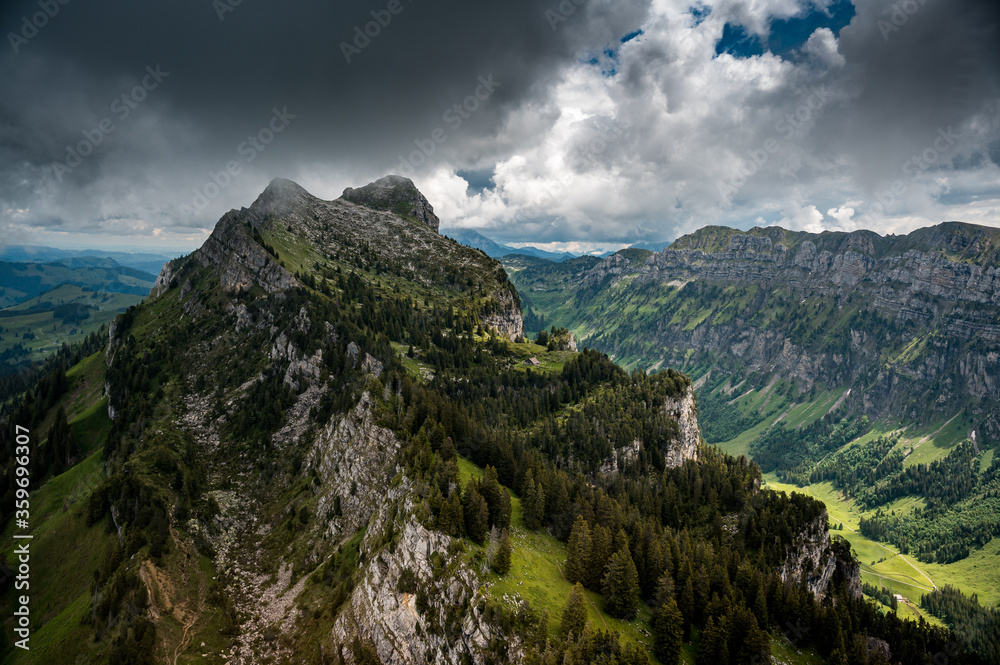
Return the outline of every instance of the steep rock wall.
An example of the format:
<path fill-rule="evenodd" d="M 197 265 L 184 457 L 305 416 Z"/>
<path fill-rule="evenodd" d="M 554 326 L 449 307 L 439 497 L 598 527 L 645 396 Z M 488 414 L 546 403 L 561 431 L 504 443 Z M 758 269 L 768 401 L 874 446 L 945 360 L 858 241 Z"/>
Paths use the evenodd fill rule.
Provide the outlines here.
<path fill-rule="evenodd" d="M 844 574 L 847 581 L 848 590 L 852 597 L 859 598 L 862 592 L 861 588 L 860 569 L 855 562 L 838 557 L 833 546 L 827 527 L 828 516 L 825 510 L 822 515 L 813 522 L 806 525 L 798 535 L 795 544 L 786 553 L 786 558 L 779 570 L 780 578 L 787 583 L 798 584 L 804 577 L 808 589 L 818 599 L 822 599 L 828 591 L 834 576 L 838 569 Z"/>
<path fill-rule="evenodd" d="M 698 460 L 698 448 L 701 439 L 697 416 L 697 409 L 695 391 L 689 386 L 684 395 L 678 399 L 668 399 L 664 407 L 667 413 L 673 416 L 677 421 L 680 433 L 678 445 L 672 447 L 666 456 L 666 466 L 671 467 L 681 466 L 686 460 Z"/>
<path fill-rule="evenodd" d="M 721 354 L 744 366 L 746 373 L 776 374 L 793 380 L 806 392 L 816 384 L 857 387 L 845 402 L 849 409 L 877 418 L 890 414 L 922 423 L 953 415 L 958 408 L 968 407 L 978 420 L 979 436 L 995 441 L 1000 434 L 1000 274 L 997 240 L 992 231 L 969 225 L 946 224 L 903 237 L 882 237 L 868 231 L 849 234 L 797 234 L 778 229 L 759 229 L 756 236 L 728 229 L 729 238 L 705 240 L 696 234 L 638 264 L 616 254 L 590 269 L 580 282 L 579 298 L 587 289 L 642 288 L 655 283 L 690 288 L 692 283 L 758 288 L 747 308 L 718 320 L 712 315 L 694 326 L 672 309 L 643 325 L 637 338 L 603 335 L 600 346 L 609 352 L 633 354 L 652 340 L 666 365 L 683 365 L 690 350 Z M 810 298 L 825 298 L 843 312 L 864 312 L 894 323 L 890 333 L 873 334 L 873 325 L 847 320 L 846 335 L 825 344 L 829 329 L 810 337 L 793 329 L 813 312 L 804 309 L 790 322 L 774 324 L 754 319 L 758 312 L 773 304 L 773 294 L 781 292 L 791 301 L 779 308 L 806 306 Z M 713 305 L 719 309 L 727 304 L 719 299 Z"/>

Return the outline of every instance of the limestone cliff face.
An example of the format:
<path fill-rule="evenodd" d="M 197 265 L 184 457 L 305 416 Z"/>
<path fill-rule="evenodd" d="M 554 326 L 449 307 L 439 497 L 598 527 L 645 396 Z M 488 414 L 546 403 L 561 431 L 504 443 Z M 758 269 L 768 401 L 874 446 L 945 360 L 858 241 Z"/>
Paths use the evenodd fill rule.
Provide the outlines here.
<path fill-rule="evenodd" d="M 686 460 L 698 460 L 698 448 L 701 439 L 697 416 L 697 409 L 695 391 L 689 386 L 684 395 L 678 399 L 667 399 L 665 406 L 666 411 L 676 419 L 680 434 L 678 444 L 672 447 L 666 456 L 666 466 L 671 467 L 681 466 Z"/>
<path fill-rule="evenodd" d="M 267 294 L 298 286 L 299 282 L 270 254 L 252 237 L 250 230 L 250 219 L 245 209 L 241 211 L 231 211 L 222 217 L 205 243 L 187 259 L 176 259 L 164 265 L 152 289 L 153 296 L 159 296 L 172 286 L 181 267 L 189 260 L 202 267 L 210 267 L 215 270 L 225 291 L 236 292 L 248 290 L 254 286 L 260 286 Z"/>
<path fill-rule="evenodd" d="M 363 577 L 352 593 L 349 607 L 340 614 L 333 628 L 333 634 L 341 644 L 350 644 L 356 635 L 373 645 L 380 661 L 386 665 L 415 665 L 422 663 L 457 665 L 464 662 L 484 663 L 483 653 L 494 636 L 493 628 L 483 620 L 481 603 L 477 602 L 482 586 L 478 574 L 460 562 L 460 555 L 447 535 L 429 531 L 411 519 L 402 528 L 402 533 L 394 549 L 384 548 L 373 557 L 365 569 Z M 343 652 L 346 662 L 355 662 L 346 648 Z"/>
<path fill-rule="evenodd" d="M 488 309 L 482 314 L 481 321 L 485 330 L 494 329 L 501 335 L 505 336 L 513 341 L 523 337 L 523 320 L 520 307 L 516 292 L 512 289 L 500 289 L 493 294 L 493 301 Z"/>
<path fill-rule="evenodd" d="M 412 486 L 395 461 L 400 444 L 391 431 L 374 424 L 374 399 L 366 392 L 352 412 L 328 425 L 306 462 L 320 472 L 318 513 L 332 516 L 326 525 L 326 536 L 337 542 L 366 527 L 366 534 L 361 547 L 363 568 L 349 601 L 337 618 L 332 632 L 337 642 L 348 647 L 341 651 L 346 662 L 354 662 L 350 647 L 355 637 L 373 646 L 381 662 L 390 665 L 436 663 L 457 665 L 469 658 L 474 663 L 480 663 L 494 633 L 476 601 L 482 592 L 482 580 L 462 559 L 460 550 L 448 535 L 427 530 L 413 517 Z"/>
<path fill-rule="evenodd" d="M 299 285 L 298 281 L 250 235 L 245 212 L 231 212 L 222 218 L 211 236 L 193 256 L 200 265 L 221 267 L 220 278 L 223 289 L 229 292 L 247 290 L 254 285 L 260 286 L 268 293 L 284 290 Z"/>
<path fill-rule="evenodd" d="M 840 570 L 846 578 L 849 593 L 855 598 L 859 598 L 862 592 L 859 566 L 848 558 L 838 557 L 827 529 L 828 514 L 824 511 L 822 515 L 813 522 L 806 525 L 798 535 L 796 542 L 786 553 L 786 559 L 779 571 L 782 581 L 798 584 L 804 577 L 808 588 L 818 600 L 826 595 L 836 572 Z"/>
<path fill-rule="evenodd" d="M 665 413 L 675 419 L 678 427 L 678 438 L 672 442 L 665 456 L 666 467 L 677 467 L 682 465 L 686 460 L 698 460 L 698 450 L 701 440 L 700 431 L 697 419 L 697 408 L 695 390 L 689 386 L 687 391 L 677 399 L 667 399 L 662 407 Z M 607 475 L 615 474 L 637 460 L 643 445 L 642 440 L 636 439 L 632 443 L 615 449 L 611 457 L 599 468 L 598 472 Z"/>
<path fill-rule="evenodd" d="M 580 282 L 579 299 L 589 285 L 595 289 L 640 289 L 662 284 L 685 290 L 695 285 L 757 289 L 744 310 L 720 318 L 713 315 L 728 304 L 721 295 L 698 305 L 711 308 L 714 314 L 692 326 L 688 314 L 665 310 L 660 320 L 647 320 L 627 338 L 601 334 L 598 323 L 589 325 L 601 349 L 615 353 L 650 353 L 651 342 L 666 365 L 683 364 L 689 350 L 723 354 L 750 372 L 793 378 L 804 391 L 819 383 L 829 386 L 857 386 L 846 401 L 849 409 L 877 418 L 889 413 L 921 423 L 954 414 L 955 405 L 971 402 L 982 437 L 1000 438 L 1000 234 L 994 229 L 950 222 L 902 237 L 883 237 L 871 232 L 807 234 L 771 228 L 740 231 L 711 227 L 678 240 L 673 246 L 638 263 L 617 254 L 592 267 Z M 847 330 L 808 330 L 820 302 L 836 307 Z M 790 321 L 774 323 L 755 316 L 767 307 L 795 314 Z"/>
<path fill-rule="evenodd" d="M 332 511 L 336 502 L 340 507 L 340 513 L 327 524 L 328 535 L 335 538 L 352 534 L 366 525 L 384 502 L 399 499 L 403 491 L 395 487 L 387 492 L 390 480 L 400 471 L 396 468 L 395 457 L 400 445 L 392 432 L 375 424 L 373 413 L 373 398 L 365 391 L 356 407 L 344 417 L 329 424 L 307 460 L 307 466 L 317 468 L 322 483 L 318 492 L 318 513 L 324 515 Z"/>

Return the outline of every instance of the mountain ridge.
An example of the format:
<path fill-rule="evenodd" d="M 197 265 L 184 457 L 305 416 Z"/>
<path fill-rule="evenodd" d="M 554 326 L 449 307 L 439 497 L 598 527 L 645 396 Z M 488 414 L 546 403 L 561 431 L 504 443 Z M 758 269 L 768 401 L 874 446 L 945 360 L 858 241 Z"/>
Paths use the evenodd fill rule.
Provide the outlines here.
<path fill-rule="evenodd" d="M 692 650 L 736 653 L 733 664 L 750 665 L 791 649 L 780 628 L 795 617 L 825 629 L 803 633 L 794 648 L 840 663 L 847 652 L 913 662 L 953 639 L 947 631 L 883 615 L 860 596 L 859 567 L 847 543 L 829 531 L 827 510 L 815 499 L 766 490 L 758 466 L 702 445 L 694 386 L 677 370 L 629 374 L 597 351 L 524 340 L 518 293 L 499 262 L 447 238 L 409 212 L 344 200 L 322 201 L 289 181 L 275 180 L 249 207 L 225 213 L 200 249 L 163 267 L 153 296 L 115 319 L 104 346 L 94 335 L 75 367 L 58 366 L 3 414 L 28 427 L 35 505 L 52 507 L 34 516 L 33 561 L 58 560 L 66 573 L 32 578 L 34 635 L 30 654 L 13 649 L 12 663 L 51 661 L 150 665 L 190 658 L 247 665 L 264 661 L 413 664 L 614 662 L 631 665 L 692 660 Z M 4 505 L 14 505 L 12 426 L 0 429 L 7 467 Z M 615 259 L 622 265 L 651 255 L 630 249 Z M 597 259 L 573 259 L 568 269 L 587 271 Z M 979 662 L 956 650 L 955 665 Z M 66 548 L 66 533 L 88 547 Z"/>
<path fill-rule="evenodd" d="M 916 328 L 940 329 L 944 338 L 927 338 L 929 347 L 954 357 L 954 346 L 971 346 L 975 359 L 953 379 L 957 385 L 922 402 L 934 410 L 946 404 L 962 403 L 959 394 L 986 401 L 979 426 L 990 439 L 1000 437 L 1000 385 L 992 378 L 1000 369 L 990 353 L 980 354 L 974 347 L 981 343 L 992 349 L 1000 343 L 1000 268 L 995 261 L 1000 249 L 1000 229 L 950 222 L 902 236 L 880 236 L 870 231 L 812 234 L 771 227 L 742 230 L 711 226 L 678 239 L 673 245 L 642 260 L 619 253 L 591 267 L 572 288 L 579 304 L 622 283 L 635 292 L 647 287 L 668 298 L 665 290 L 675 289 L 673 300 L 679 302 L 689 293 L 696 322 L 671 315 L 658 323 L 656 312 L 647 314 L 648 322 L 661 326 L 656 334 L 667 361 L 683 361 L 684 349 L 713 349 L 739 357 L 752 371 L 769 373 L 772 369 L 803 382 L 806 390 L 817 380 L 832 386 L 859 381 L 869 370 L 875 391 L 858 391 L 850 397 L 858 409 L 876 418 L 908 401 L 899 382 L 923 381 L 918 358 L 907 358 L 911 370 L 879 367 L 862 324 L 851 329 L 850 317 L 867 311 Z M 785 299 L 815 296 L 824 299 L 823 320 L 831 323 L 816 340 L 807 333 L 821 328 L 816 312 L 804 316 L 814 322 L 807 331 L 800 318 L 786 315 L 786 324 L 762 319 L 759 314 L 775 287 L 787 290 Z M 729 304 L 696 298 L 689 285 L 710 283 L 757 290 Z M 580 338 L 614 354 L 631 353 L 626 335 L 605 331 Z M 900 351 L 912 340 L 916 330 L 894 332 Z M 933 366 L 954 367 L 960 364 L 933 360 Z M 857 362 L 844 362 L 844 356 L 858 355 Z M 911 415 L 916 403 L 901 412 Z"/>

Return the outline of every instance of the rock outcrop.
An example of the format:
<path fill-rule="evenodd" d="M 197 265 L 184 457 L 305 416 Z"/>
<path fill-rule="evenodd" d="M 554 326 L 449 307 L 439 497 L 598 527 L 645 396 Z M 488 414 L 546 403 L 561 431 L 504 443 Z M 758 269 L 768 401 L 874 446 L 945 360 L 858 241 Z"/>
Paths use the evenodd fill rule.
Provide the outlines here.
<path fill-rule="evenodd" d="M 481 593 L 481 580 L 461 559 L 460 550 L 452 546 L 452 539 L 441 533 L 429 531 L 411 519 L 404 525 L 395 549 L 384 548 L 373 557 L 352 594 L 349 608 L 338 617 L 333 629 L 334 637 L 342 644 L 350 644 L 355 636 L 372 645 L 381 663 L 388 665 L 415 665 L 422 663 L 457 665 L 466 662 L 478 664 L 485 662 L 483 655 L 493 636 L 493 630 L 483 619 L 481 602 L 477 602 Z M 345 662 L 354 663 L 353 655 L 344 649 Z"/>
<path fill-rule="evenodd" d="M 202 247 L 191 256 L 201 266 L 215 266 L 223 289 L 229 293 L 247 290 L 256 285 L 268 293 L 284 290 L 300 285 L 298 281 L 270 254 L 251 235 L 246 212 L 230 212 L 220 220 L 212 234 Z"/>
<path fill-rule="evenodd" d="M 483 663 L 482 651 L 488 646 L 493 633 L 476 601 L 483 585 L 477 573 L 462 560 L 461 549 L 445 534 L 429 531 L 413 517 L 413 486 L 396 464 L 396 453 L 401 445 L 392 432 L 374 424 L 374 398 L 366 392 L 351 413 L 330 423 L 305 463 L 319 472 L 318 513 L 326 516 L 327 537 L 337 541 L 366 528 L 361 550 L 365 563 L 347 606 L 338 616 L 332 632 L 338 643 L 348 646 L 342 652 L 346 662 L 354 662 L 350 647 L 355 637 L 373 646 L 381 662 L 390 665 L 407 665 L 427 662 L 458 665 L 470 657 L 472 663 Z"/>
<path fill-rule="evenodd" d="M 835 575 L 839 570 L 845 577 L 849 594 L 856 599 L 862 595 L 860 569 L 856 563 L 848 557 L 838 556 L 827 528 L 828 517 L 825 511 L 815 521 L 806 525 L 798 535 L 795 544 L 787 551 L 785 560 L 779 570 L 780 577 L 785 582 L 797 584 L 804 579 L 808 589 L 818 599 L 822 599 L 826 594 Z"/>
<path fill-rule="evenodd" d="M 483 327 L 487 330 L 494 329 L 499 334 L 508 338 L 513 341 L 524 336 L 523 320 L 516 292 L 512 289 L 501 289 L 495 292 L 489 308 L 482 314 L 481 321 Z"/>
<path fill-rule="evenodd" d="M 666 456 L 666 466 L 675 467 L 682 465 L 686 460 L 698 460 L 698 449 L 701 439 L 700 431 L 697 419 L 697 408 L 695 390 L 689 386 L 683 396 L 678 399 L 668 399 L 664 407 L 667 413 L 676 419 L 679 430 L 679 439 L 676 445 L 671 447 Z"/>
<path fill-rule="evenodd" d="M 342 199 L 361 205 L 380 210 L 387 210 L 419 220 L 437 232 L 441 222 L 433 212 L 433 208 L 410 179 L 395 175 L 390 175 L 359 188 L 348 188 L 343 191 Z"/>
<path fill-rule="evenodd" d="M 668 398 L 662 407 L 665 413 L 677 422 L 677 437 L 671 444 L 665 455 L 665 463 L 667 467 L 678 467 L 688 460 L 697 460 L 699 446 L 701 442 L 700 430 L 697 419 L 697 408 L 695 390 L 689 386 L 683 395 L 675 399 Z M 639 439 L 635 439 L 632 443 L 616 448 L 606 462 L 597 471 L 606 475 L 616 474 L 637 460 L 645 443 Z"/>
<path fill-rule="evenodd" d="M 395 465 L 395 457 L 400 444 L 391 431 L 376 425 L 374 421 L 372 396 L 365 391 L 356 407 L 344 417 L 329 424 L 305 461 L 308 468 L 316 468 L 322 484 L 318 493 L 317 514 L 331 515 L 326 528 L 329 536 L 334 538 L 353 533 L 365 526 L 385 501 L 400 497 L 401 491 L 386 491 L 389 481 L 398 471 Z"/>

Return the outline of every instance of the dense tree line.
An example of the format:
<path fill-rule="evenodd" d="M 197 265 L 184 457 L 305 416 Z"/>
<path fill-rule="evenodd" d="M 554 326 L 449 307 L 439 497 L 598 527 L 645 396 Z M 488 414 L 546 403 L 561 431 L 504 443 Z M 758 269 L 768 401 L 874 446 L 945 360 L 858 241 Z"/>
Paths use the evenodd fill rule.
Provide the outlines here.
<path fill-rule="evenodd" d="M 922 607 L 942 620 L 952 628 L 966 648 L 980 654 L 989 662 L 995 663 L 1000 662 L 1000 610 L 981 605 L 977 595 L 966 596 L 957 588 L 950 585 L 946 585 L 923 596 L 920 602 Z"/>
<path fill-rule="evenodd" d="M 802 485 L 807 484 L 814 465 L 830 452 L 837 450 L 864 433 L 871 425 L 866 415 L 854 421 L 844 418 L 838 419 L 834 413 L 828 413 L 823 417 L 801 428 L 792 427 L 779 423 L 771 427 L 750 443 L 750 454 L 764 472 L 775 471 L 782 480 Z"/>
<path fill-rule="evenodd" d="M 964 442 L 955 447 L 945 458 L 926 464 L 920 464 L 904 467 L 905 453 L 897 447 L 898 436 L 883 436 L 869 443 L 854 446 L 832 458 L 823 461 L 814 468 L 810 476 L 810 482 L 832 481 L 834 485 L 856 500 L 863 509 L 871 509 L 887 504 L 902 496 L 919 496 L 925 498 L 929 510 L 951 505 L 970 497 L 979 487 L 980 475 L 976 450 L 971 440 Z"/>
<path fill-rule="evenodd" d="M 902 553 L 911 553 L 924 562 L 948 563 L 966 558 L 973 548 L 981 547 L 1000 535 L 1000 461 L 995 460 L 989 468 L 980 472 L 971 443 L 962 443 L 944 459 L 928 465 L 915 465 L 898 474 L 899 485 L 907 488 L 909 493 L 925 496 L 927 506 L 903 515 L 878 509 L 873 517 L 861 520 L 859 530 L 868 537 L 894 543 Z M 950 487 L 949 472 L 955 475 L 954 487 Z M 893 491 L 886 490 L 885 494 L 892 497 Z"/>
<path fill-rule="evenodd" d="M 864 595 L 872 598 L 895 611 L 898 609 L 898 602 L 892 591 L 880 586 L 872 585 L 866 582 L 862 584 L 862 590 Z"/>

